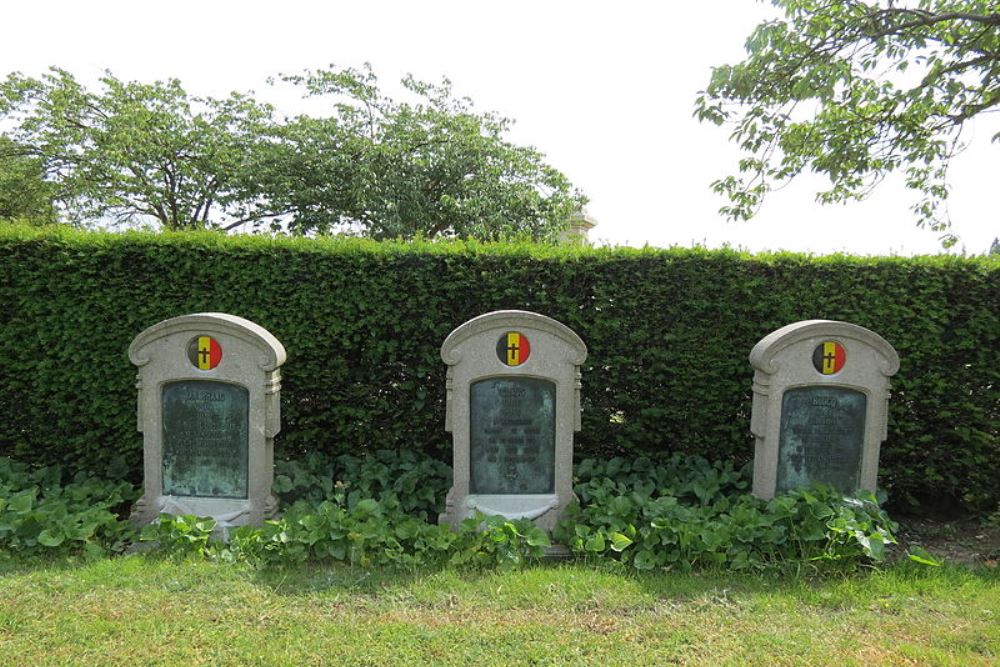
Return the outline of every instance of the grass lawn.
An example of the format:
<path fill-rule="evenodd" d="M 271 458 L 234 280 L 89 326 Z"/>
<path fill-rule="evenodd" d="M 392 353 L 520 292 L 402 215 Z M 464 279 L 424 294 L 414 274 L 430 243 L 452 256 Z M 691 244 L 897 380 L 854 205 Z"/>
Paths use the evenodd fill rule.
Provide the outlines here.
<path fill-rule="evenodd" d="M 145 554 L 87 564 L 7 565 L 0 572 L 0 665 L 395 665 L 663 665 L 667 664 L 740 665 L 1000 665 L 1000 574 L 996 569 L 891 567 L 882 572 L 817 578 L 772 575 L 757 577 L 717 573 L 636 575 L 605 566 L 574 564 L 539 566 L 511 573 L 438 571 L 409 574 L 374 573 L 343 567 L 259 571 L 244 567 L 193 560 L 178 562 Z"/>

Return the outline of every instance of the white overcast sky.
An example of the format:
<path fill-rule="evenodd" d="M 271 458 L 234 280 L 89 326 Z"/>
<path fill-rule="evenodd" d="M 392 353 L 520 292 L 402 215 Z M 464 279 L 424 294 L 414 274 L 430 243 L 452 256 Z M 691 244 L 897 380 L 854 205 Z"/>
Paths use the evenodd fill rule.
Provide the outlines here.
<path fill-rule="evenodd" d="M 537 147 L 592 200 L 587 209 L 599 224 L 590 237 L 613 244 L 737 246 L 751 250 L 844 251 L 860 254 L 912 254 L 941 252 L 937 234 L 916 228 L 909 207 L 914 198 L 897 182 L 885 182 L 867 202 L 822 207 L 812 201 L 819 182 L 804 180 L 771 195 L 758 217 L 748 223 L 728 223 L 716 213 L 722 201 L 709 190 L 711 181 L 733 171 L 738 155 L 723 128 L 700 124 L 691 117 L 696 93 L 707 84 L 712 66 L 741 60 L 745 37 L 773 9 L 754 0 L 700 0 L 696 2 L 519 0 L 501 2 L 364 0 L 351 2 L 173 0 L 169 2 L 28 0 L 4 3 L 1 10 L 0 74 L 15 71 L 36 75 L 52 64 L 67 69 L 84 81 L 93 81 L 107 68 L 120 78 L 148 81 L 177 76 L 191 94 L 222 96 L 233 90 L 253 90 L 292 113 L 296 99 L 275 99 L 265 82 L 268 76 L 330 65 L 357 66 L 369 61 L 388 90 L 406 73 L 434 82 L 447 75 L 459 95 L 471 97 L 479 110 L 492 110 L 517 120 L 510 139 Z M 967 133 L 971 147 L 953 163 L 950 212 L 961 243 L 954 250 L 981 254 L 1000 231 L 996 191 L 1000 188 L 1000 145 L 988 140 L 1000 127 L 1000 118 L 993 117 Z"/>

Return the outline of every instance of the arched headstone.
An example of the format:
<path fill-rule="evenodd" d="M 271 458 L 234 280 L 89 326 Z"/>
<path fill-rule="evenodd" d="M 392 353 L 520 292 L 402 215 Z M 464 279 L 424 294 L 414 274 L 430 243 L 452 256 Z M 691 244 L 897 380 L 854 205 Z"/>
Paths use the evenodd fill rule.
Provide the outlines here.
<path fill-rule="evenodd" d="M 571 329 L 553 319 L 528 311 L 506 310 L 481 315 L 456 328 L 443 343 L 440 354 L 447 366 L 446 430 L 453 434 L 454 481 L 439 522 L 455 526 L 477 511 L 514 518 L 530 518 L 543 528 L 551 530 L 575 496 L 572 489 L 573 433 L 580 428 L 580 366 L 588 355 L 585 344 Z"/>
<path fill-rule="evenodd" d="M 260 523 L 276 514 L 277 500 L 270 491 L 273 479 L 273 439 L 280 429 L 280 367 L 287 357 L 283 346 L 269 331 L 241 317 L 220 313 L 196 313 L 159 322 L 140 333 L 129 346 L 129 358 L 138 368 L 138 430 L 144 434 L 144 494 L 133 509 L 132 520 L 141 526 L 163 513 L 213 516 L 224 534 L 229 526 Z"/>
<path fill-rule="evenodd" d="M 825 483 L 848 495 L 859 489 L 875 491 L 881 442 L 886 439 L 889 379 L 900 368 L 897 353 L 882 337 L 863 327 L 841 321 L 811 320 L 794 323 L 776 330 L 757 343 L 750 354 L 750 364 L 755 368 L 751 430 L 755 437 L 753 494 L 763 499 L 814 483 Z"/>

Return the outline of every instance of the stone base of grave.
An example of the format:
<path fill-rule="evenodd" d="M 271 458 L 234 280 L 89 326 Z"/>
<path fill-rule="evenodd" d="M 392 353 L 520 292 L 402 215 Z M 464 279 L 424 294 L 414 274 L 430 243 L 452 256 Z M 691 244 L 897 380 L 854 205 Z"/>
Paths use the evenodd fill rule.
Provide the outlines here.
<path fill-rule="evenodd" d="M 151 522 L 155 516 L 150 516 L 151 512 L 149 504 L 145 495 L 137 500 L 132 506 L 129 520 L 136 528 L 140 528 L 145 525 Z"/>
<path fill-rule="evenodd" d="M 456 530 L 463 520 L 474 515 L 477 511 L 487 515 L 500 515 L 512 520 L 525 519 L 531 520 L 541 529 L 551 532 L 563 517 L 566 503 L 561 502 L 557 494 L 536 494 L 526 495 L 504 494 L 468 494 L 457 508 L 454 500 L 455 492 L 454 487 L 447 493 L 445 513 L 439 514 L 439 524 L 449 525 Z M 573 493 L 570 497 L 571 502 L 578 502 Z"/>
<path fill-rule="evenodd" d="M 150 523 L 163 514 L 205 516 L 212 517 L 218 524 L 212 536 L 227 541 L 229 529 L 244 525 L 258 525 L 277 516 L 278 500 L 274 495 L 269 495 L 261 509 L 247 500 L 166 496 L 159 496 L 152 504 L 147 497 L 143 495 L 133 506 L 129 520 L 138 528 Z"/>
<path fill-rule="evenodd" d="M 552 544 L 548 549 L 547 547 L 543 556 L 543 560 L 548 561 L 562 561 L 571 559 L 573 555 L 570 549 L 566 546 L 562 544 Z"/>

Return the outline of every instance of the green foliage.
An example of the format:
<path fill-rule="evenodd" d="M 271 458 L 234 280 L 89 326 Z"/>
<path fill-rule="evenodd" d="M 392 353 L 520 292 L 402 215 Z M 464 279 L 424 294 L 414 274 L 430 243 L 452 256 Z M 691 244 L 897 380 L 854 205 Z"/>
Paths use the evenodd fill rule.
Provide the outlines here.
<path fill-rule="evenodd" d="M 367 498 L 359 501 L 351 507 L 329 501 L 314 506 L 302 501 L 285 510 L 281 519 L 266 522 L 263 527 L 241 527 L 233 530 L 229 546 L 221 552 L 226 558 L 261 564 L 309 562 L 342 562 L 367 567 L 413 567 L 438 563 L 445 559 L 456 537 L 447 527 L 435 525 L 403 513 L 396 503 Z"/>
<path fill-rule="evenodd" d="M 126 222 L 156 220 L 166 229 L 204 229 L 217 219 L 229 221 L 269 214 L 256 208 L 243 193 L 247 153 L 262 143 L 272 109 L 236 92 L 226 99 L 190 97 L 176 79 L 148 84 L 121 81 L 109 73 L 101 79 L 102 90 L 93 93 L 66 71 L 54 68 L 38 79 L 13 73 L 0 83 L 0 119 L 7 119 L 14 128 L 9 135 L 40 160 L 48 182 L 59 190 L 63 210 L 69 222 L 86 223 L 109 217 Z"/>
<path fill-rule="evenodd" d="M 1000 18 L 994 0 L 923 0 L 900 7 L 890 1 L 833 0 L 772 0 L 785 16 L 759 25 L 746 42 L 747 59 L 738 64 L 715 67 L 708 88 L 698 96 L 695 115 L 701 120 L 733 126 L 731 137 L 746 155 L 739 163 L 740 175 L 723 178 L 712 187 L 730 200 L 720 211 L 733 219 L 749 219 L 769 190 L 808 169 L 827 176 L 832 186 L 816 196 L 823 203 L 864 198 L 890 171 L 903 171 L 907 186 L 920 194 L 913 208 L 919 225 L 929 224 L 934 230 L 945 231 L 950 224 L 944 204 L 948 195 L 947 171 L 950 158 L 963 147 L 960 134 L 969 120 L 1000 105 Z M 954 243 L 954 237 L 944 236 L 945 244 Z"/>
<path fill-rule="evenodd" d="M 540 559 L 551 544 L 546 532 L 527 519 L 512 520 L 498 515 L 487 516 L 477 512 L 474 516 L 464 519 L 460 525 L 457 546 L 449 563 L 456 565 L 498 566 L 502 569 L 509 569 L 521 566 L 530 561 Z"/>
<path fill-rule="evenodd" d="M 230 530 L 228 544 L 209 541 L 216 522 L 206 517 L 164 515 L 142 530 L 141 540 L 158 543 L 169 555 L 185 556 L 192 554 L 264 566 L 311 562 L 337 562 L 364 567 L 401 568 L 432 567 L 448 563 L 458 567 L 518 567 L 543 555 L 549 537 L 529 520 L 508 520 L 503 517 L 478 515 L 463 522 L 457 532 L 435 523 L 450 481 L 450 467 L 416 453 L 382 450 L 368 456 L 341 455 L 333 458 L 314 452 L 300 460 L 278 461 L 274 489 L 282 499 L 282 516 L 259 527 L 243 526 Z"/>
<path fill-rule="evenodd" d="M 53 466 L 32 470 L 26 465 L 12 461 L 8 458 L 0 458 L 0 555 L 12 553 L 30 555 L 49 553 L 67 554 L 80 553 L 90 556 L 122 551 L 132 538 L 132 531 L 128 525 L 119 521 L 117 510 L 138 496 L 133 487 L 127 483 L 99 479 L 80 472 L 67 481 L 61 467 Z"/>
<path fill-rule="evenodd" d="M 835 561 L 850 568 L 864 561 L 883 561 L 886 546 L 894 543 L 892 522 L 870 495 L 845 499 L 829 489 L 800 490 L 765 503 L 747 495 L 748 471 L 735 471 L 730 463 L 676 455 L 662 460 L 616 458 L 606 462 L 586 460 L 579 467 L 576 491 L 582 502 L 556 530 L 555 537 L 578 554 L 618 559 L 639 570 L 661 568 L 686 570 L 724 566 L 734 570 L 761 569 L 788 562 Z M 405 512 L 394 490 L 383 488 L 380 498 L 350 498 L 338 481 L 331 488 L 321 474 L 297 488 L 304 498 L 326 497 L 316 504 L 303 499 L 283 508 L 281 517 L 258 526 L 241 526 L 227 531 L 228 542 L 216 541 L 217 522 L 209 517 L 163 514 L 137 537 L 178 559 L 195 556 L 265 567 L 312 563 L 342 563 L 366 568 L 407 569 L 438 567 L 514 569 L 544 557 L 551 538 L 530 520 L 478 514 L 463 521 L 457 530 L 427 522 L 419 502 Z M 137 494 L 131 486 L 80 475 L 65 484 L 60 470 L 53 467 L 31 471 L 26 465 L 0 460 L 0 554 L 82 553 L 92 556 L 121 552 L 138 536 L 121 516 Z M 401 460 L 384 455 L 354 461 L 359 489 L 379 489 L 380 466 Z M 413 458 L 404 457 L 419 487 L 439 488 L 438 507 L 444 492 L 437 469 L 415 466 Z M 912 561 L 928 565 L 941 564 L 925 551 L 916 548 L 909 555 Z M 300 471 L 310 465 L 286 466 Z"/>
<path fill-rule="evenodd" d="M 216 520 L 210 517 L 199 517 L 192 515 L 173 515 L 165 513 L 143 528 L 140 535 L 140 540 L 146 542 L 155 542 L 161 548 L 173 555 L 182 557 L 192 554 L 207 555 L 213 552 L 209 545 L 209 541 L 216 526 Z"/>
<path fill-rule="evenodd" d="M 490 113 L 476 113 L 469 100 L 454 98 L 448 81 L 436 86 L 407 78 L 402 82 L 412 102 L 398 102 L 381 93 L 374 73 L 369 69 L 322 70 L 283 78 L 329 104 L 329 115 L 277 119 L 273 107 L 237 92 L 224 99 L 190 96 L 177 79 L 147 83 L 123 81 L 107 72 L 94 92 L 63 70 L 54 68 L 37 79 L 16 72 L 0 82 L 0 119 L 10 130 L 0 140 L 15 144 L 31 157 L 0 169 L 0 218 L 36 215 L 26 207 L 24 183 L 40 184 L 43 196 L 58 191 L 60 208 L 68 221 L 89 224 L 106 222 L 109 217 L 132 224 L 155 221 L 168 230 L 231 229 L 246 225 L 303 233 L 349 232 L 377 238 L 452 237 L 488 239 L 517 238 L 553 239 L 585 201 L 562 174 L 547 164 L 536 149 L 514 145 L 504 138 L 512 121 Z M 6 215 L 7 200 L 17 197 L 18 208 Z"/>
<path fill-rule="evenodd" d="M 585 459 L 575 469 L 575 491 L 583 505 L 606 502 L 611 496 L 623 494 L 626 490 L 648 496 L 657 495 L 669 495 L 689 504 L 706 505 L 723 496 L 732 496 L 748 492 L 750 487 L 748 465 L 738 471 L 730 460 L 710 463 L 702 457 L 674 454 L 666 458 L 639 457 L 632 461 L 618 456 L 609 460 Z"/>
<path fill-rule="evenodd" d="M 56 222 L 56 211 L 53 203 L 56 196 L 56 188 L 45 180 L 42 161 L 25 148 L 0 135 L 0 222 L 27 221 L 33 224 L 48 224 Z"/>
<path fill-rule="evenodd" d="M 554 536 L 577 553 L 617 558 L 639 570 L 666 568 L 687 571 L 697 566 L 724 567 L 735 570 L 758 569 L 788 561 L 836 561 L 850 566 L 867 559 L 877 562 L 884 560 L 886 544 L 895 544 L 893 523 L 871 494 L 861 493 L 858 498 L 844 498 L 830 488 L 801 489 L 765 502 L 746 494 L 750 474 L 733 470 L 728 463 L 710 464 L 702 458 L 675 455 L 660 465 L 643 458 L 630 463 L 618 458 L 605 463 L 584 461 L 579 468 L 580 481 L 575 490 L 582 502 L 569 519 L 559 525 Z"/>
<path fill-rule="evenodd" d="M 922 547 L 918 546 L 914 546 L 909 548 L 908 557 L 909 559 L 920 564 L 932 567 L 940 567 L 944 562 L 936 558 L 928 552 Z"/>
<path fill-rule="evenodd" d="M 280 519 L 266 522 L 262 527 L 241 526 L 232 531 L 228 545 L 211 545 L 205 555 L 266 566 L 308 562 L 339 562 L 363 567 L 406 568 L 430 567 L 448 564 L 458 567 L 496 567 L 507 569 L 521 566 L 542 556 L 550 543 L 547 535 L 528 520 L 508 520 L 503 517 L 478 515 L 463 522 L 457 533 L 446 526 L 435 525 L 401 512 L 396 503 L 364 498 L 351 507 L 325 500 L 315 507 L 301 501 L 288 509 Z M 169 537 L 187 548 L 187 534 L 174 530 Z"/>
<path fill-rule="evenodd" d="M 455 237 L 488 240 L 523 238 L 553 240 L 586 201 L 560 172 L 543 162 L 543 155 L 531 147 L 517 146 L 504 139 L 513 121 L 490 113 L 477 113 L 468 98 L 455 98 L 447 78 L 438 86 L 406 77 L 401 84 L 412 101 L 397 101 L 383 94 L 369 65 L 361 69 L 334 69 L 313 71 L 282 79 L 303 88 L 306 95 L 330 104 L 330 116 L 318 117 L 301 116 L 273 129 L 271 139 L 254 164 L 252 191 L 269 202 L 271 210 L 287 212 L 289 228 L 295 232 L 349 230 L 375 239 Z"/>
<path fill-rule="evenodd" d="M 342 454 L 335 457 L 320 451 L 312 451 L 301 458 L 277 461 L 273 490 L 285 505 L 301 500 L 317 505 L 328 500 L 352 509 L 365 498 L 398 505 L 401 511 L 426 520 L 436 520 L 437 514 L 443 510 L 443 499 L 451 483 L 451 470 L 449 466 L 420 452 L 404 450 L 380 450 L 361 457 L 350 454 Z"/>
<path fill-rule="evenodd" d="M 445 369 L 438 347 L 452 329 L 473 317 L 495 309 L 519 308 L 547 314 L 571 327 L 586 343 L 590 354 L 582 371 L 583 428 L 574 439 L 578 456 L 604 458 L 681 452 L 742 465 L 754 452 L 749 429 L 752 379 L 747 353 L 765 334 L 794 321 L 817 318 L 851 321 L 878 332 L 898 350 L 902 368 L 892 380 L 888 437 L 881 450 L 879 482 L 896 503 L 955 500 L 968 509 L 994 509 L 997 501 L 1000 360 L 1000 261 L 995 257 L 869 258 L 780 254 L 752 256 L 731 251 L 563 248 L 523 244 L 411 243 L 223 236 L 209 233 L 117 235 L 3 226 L 0 232 L 0 419 L 0 453 L 38 465 L 59 463 L 103 473 L 112 459 L 127 460 L 132 481 L 139 481 L 142 444 L 135 430 L 134 370 L 124 353 L 134 336 L 157 321 L 190 312 L 223 311 L 249 318 L 273 332 L 290 353 L 282 372 L 282 430 L 275 443 L 277 459 L 303 460 L 313 451 L 334 462 L 334 480 L 348 481 L 345 454 L 358 457 L 380 450 L 414 452 L 449 461 L 450 443 L 444 428 Z M 280 468 L 279 492 L 317 504 L 334 490 L 304 496 L 293 469 Z M 377 459 L 389 470 L 370 492 L 377 497 L 391 488 L 402 499 L 404 467 Z M 420 499 L 409 510 L 435 512 L 426 489 L 415 487 Z"/>
<path fill-rule="evenodd" d="M 309 561 L 335 561 L 364 566 L 415 567 L 447 563 L 463 566 L 514 568 L 541 556 L 549 543 L 547 535 L 529 521 L 479 515 L 462 523 L 458 532 L 435 524 L 451 481 L 450 467 L 425 455 L 407 450 L 381 450 L 362 457 L 346 454 L 333 457 L 314 451 L 302 459 L 277 462 L 274 489 L 284 503 L 292 503 L 280 520 L 268 522 L 263 528 L 242 527 L 233 531 L 229 546 L 219 551 L 224 558 L 267 564 Z"/>

